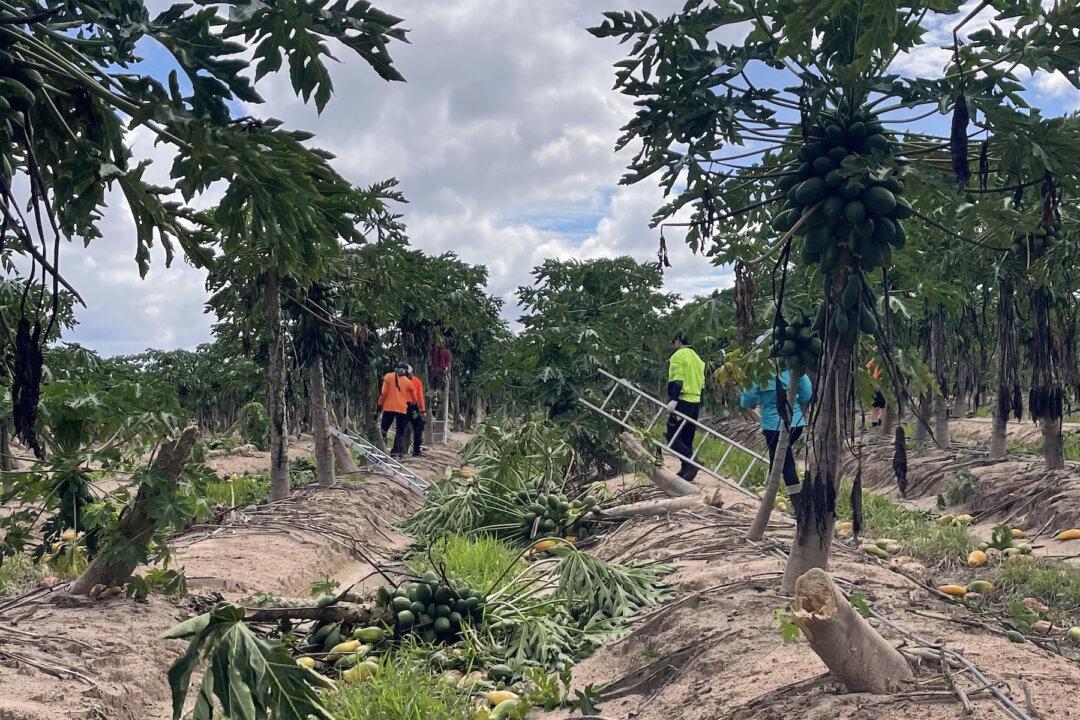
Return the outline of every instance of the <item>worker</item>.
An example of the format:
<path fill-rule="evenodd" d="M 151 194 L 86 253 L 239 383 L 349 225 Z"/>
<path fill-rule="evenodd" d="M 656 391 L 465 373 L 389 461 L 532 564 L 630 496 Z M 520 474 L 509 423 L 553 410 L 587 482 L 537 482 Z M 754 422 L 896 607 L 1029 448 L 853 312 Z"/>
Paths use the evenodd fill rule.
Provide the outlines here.
<path fill-rule="evenodd" d="M 699 416 L 704 379 L 705 364 L 691 346 L 684 332 L 678 331 L 672 339 L 673 352 L 669 361 L 667 393 L 669 414 L 666 430 L 666 439 L 672 450 L 680 456 L 681 466 L 678 475 L 688 481 L 693 481 L 699 469 L 689 460 L 693 454 L 693 442 L 696 430 L 696 421 Z"/>
<path fill-rule="evenodd" d="M 425 425 L 425 417 L 427 412 L 424 395 L 422 380 L 414 375 L 411 364 L 407 369 L 407 374 L 411 380 L 414 391 L 414 402 L 408 405 L 408 418 L 412 425 L 413 435 L 413 456 L 420 456 L 422 438 Z"/>
<path fill-rule="evenodd" d="M 743 391 L 740 400 L 740 405 L 745 408 L 760 407 L 760 426 L 768 447 L 771 467 L 783 424 L 777 409 L 777 381 L 780 381 L 780 391 L 786 395 L 790 381 L 790 370 L 785 370 L 782 374 L 774 375 L 766 386 L 755 386 Z M 783 476 L 788 496 L 796 494 L 801 490 L 801 484 L 795 464 L 793 446 L 800 436 L 805 425 L 808 407 L 812 397 L 812 385 L 808 375 L 800 374 L 796 390 L 796 405 L 794 409 L 789 434 L 787 451 L 784 459 Z"/>
<path fill-rule="evenodd" d="M 401 457 L 404 452 L 405 433 L 409 404 L 415 402 L 415 388 L 407 373 L 407 363 L 399 362 L 392 372 L 387 373 L 383 378 L 382 387 L 378 402 L 378 411 L 382 413 L 381 429 L 384 447 L 386 445 L 389 428 L 393 425 L 395 429 L 395 439 L 391 453 L 391 457 Z"/>
<path fill-rule="evenodd" d="M 872 427 L 876 427 L 881 426 L 884 413 L 886 406 L 886 399 L 880 390 L 877 386 L 881 376 L 881 371 L 872 358 L 867 363 L 866 368 L 872 379 L 874 386 L 874 396 L 872 404 L 872 411 L 871 420 Z"/>

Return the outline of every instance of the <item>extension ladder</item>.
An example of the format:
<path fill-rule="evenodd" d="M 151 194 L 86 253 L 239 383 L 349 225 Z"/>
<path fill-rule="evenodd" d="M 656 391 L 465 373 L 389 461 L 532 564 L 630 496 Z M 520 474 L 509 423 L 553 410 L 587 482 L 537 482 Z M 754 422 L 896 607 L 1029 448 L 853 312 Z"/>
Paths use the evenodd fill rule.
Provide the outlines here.
<path fill-rule="evenodd" d="M 601 369 L 600 373 L 613 383 L 600 406 L 580 397 L 579 402 L 630 431 L 641 434 L 662 450 L 682 461 L 687 462 L 712 477 L 748 495 L 756 497 L 745 485 L 752 468 L 760 462 L 768 472 L 769 460 L 753 450 L 678 411 L 670 412 L 681 420 L 671 441 L 665 442 L 654 437 L 651 433 L 663 416 L 669 413 L 666 402 L 654 397 L 630 382 Z M 720 470 L 734 449 L 747 455 L 750 459 L 737 483 L 720 474 Z M 722 456 L 713 468 L 707 467 L 698 461 L 698 454 L 706 439 L 713 439 L 726 447 Z M 696 443 L 689 457 L 672 448 L 675 440 L 688 423 L 697 430 Z M 642 431 L 632 423 L 635 411 L 649 421 Z"/>
<path fill-rule="evenodd" d="M 363 455 L 367 462 L 390 477 L 394 481 L 420 497 L 425 497 L 428 489 L 429 483 L 385 452 L 363 438 L 356 436 L 351 436 L 331 426 L 329 430 L 330 434 L 352 449 Z"/>

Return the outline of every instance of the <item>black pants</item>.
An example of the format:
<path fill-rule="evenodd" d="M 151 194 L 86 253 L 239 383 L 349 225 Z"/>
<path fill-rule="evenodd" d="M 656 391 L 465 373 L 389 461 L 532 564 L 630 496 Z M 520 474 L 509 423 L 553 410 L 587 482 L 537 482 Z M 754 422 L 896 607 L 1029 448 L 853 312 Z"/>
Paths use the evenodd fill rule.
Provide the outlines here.
<path fill-rule="evenodd" d="M 413 440 L 413 455 L 419 455 L 421 450 L 421 444 L 425 423 L 423 415 L 420 411 L 418 406 L 411 403 L 408 407 L 408 419 L 412 426 Z"/>
<path fill-rule="evenodd" d="M 395 438 L 391 454 L 402 454 L 404 451 L 405 433 L 407 420 L 407 415 L 403 413 L 384 411 L 382 416 L 381 427 L 384 444 L 385 445 L 389 429 L 391 425 L 395 425 Z"/>
<path fill-rule="evenodd" d="M 684 423 L 684 419 L 673 413 L 668 416 L 665 439 L 671 446 L 672 450 L 687 458 L 691 457 L 693 450 L 693 442 L 696 431 L 696 426 L 688 421 Z M 700 403 L 694 403 L 678 400 L 676 406 L 676 411 L 695 420 L 699 417 Z M 679 476 L 689 481 L 694 479 L 698 471 L 696 466 L 684 460 L 681 465 Z M 671 442 L 674 436 L 676 441 Z"/>
<path fill-rule="evenodd" d="M 793 446 L 801 435 L 803 427 L 796 427 L 790 431 L 787 451 L 784 459 L 783 474 L 785 485 L 789 487 L 800 483 L 793 453 Z M 773 460 L 780 435 L 780 430 L 762 430 L 769 450 L 770 464 Z"/>

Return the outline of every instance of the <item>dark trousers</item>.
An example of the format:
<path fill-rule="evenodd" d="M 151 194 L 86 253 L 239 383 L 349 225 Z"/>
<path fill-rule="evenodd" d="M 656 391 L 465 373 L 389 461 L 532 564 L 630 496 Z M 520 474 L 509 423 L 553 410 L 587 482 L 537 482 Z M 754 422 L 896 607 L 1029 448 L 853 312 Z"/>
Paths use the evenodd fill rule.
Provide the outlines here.
<path fill-rule="evenodd" d="M 384 445 L 385 445 L 389 429 L 393 424 L 395 428 L 395 438 L 391 454 L 402 454 L 404 450 L 405 435 L 407 419 L 407 415 L 403 413 L 384 411 L 382 416 L 381 427 Z"/>
<path fill-rule="evenodd" d="M 697 426 L 689 422 L 684 423 L 684 419 L 673 413 L 668 416 L 665 438 L 673 451 L 689 459 L 693 452 L 693 442 Z M 699 417 L 700 403 L 694 403 L 678 400 L 676 406 L 676 411 L 695 420 Z M 697 475 L 698 468 L 684 460 L 681 464 L 679 476 L 689 481 Z M 675 442 L 671 442 L 674 436 Z"/>
<path fill-rule="evenodd" d="M 793 453 L 793 446 L 801 435 L 803 427 L 796 427 L 790 431 L 787 451 L 784 459 L 783 474 L 785 485 L 790 486 L 800 483 Z M 770 465 L 773 461 L 781 430 L 762 430 L 769 450 Z"/>
<path fill-rule="evenodd" d="M 420 411 L 418 406 L 411 403 L 408 407 L 408 419 L 411 424 L 413 436 L 413 455 L 419 455 L 421 450 L 421 444 L 425 423 L 423 415 Z"/>

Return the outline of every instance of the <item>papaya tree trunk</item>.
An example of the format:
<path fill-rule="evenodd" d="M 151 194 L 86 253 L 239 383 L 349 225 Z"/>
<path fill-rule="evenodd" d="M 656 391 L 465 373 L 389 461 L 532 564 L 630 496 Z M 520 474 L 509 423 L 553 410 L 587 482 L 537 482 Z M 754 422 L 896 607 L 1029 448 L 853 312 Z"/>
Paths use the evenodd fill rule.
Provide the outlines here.
<path fill-rule="evenodd" d="M 766 483 L 765 489 L 755 517 L 745 536 L 746 540 L 757 541 L 762 538 L 774 505 L 779 483 L 779 479 L 782 475 L 786 457 L 789 447 L 791 426 L 797 394 L 797 384 L 800 378 L 794 378 L 794 371 L 790 371 L 787 393 L 787 406 L 788 412 L 781 418 L 782 422 Z"/>
<path fill-rule="evenodd" d="M 269 361 L 267 367 L 267 408 L 270 422 L 271 500 L 286 499 L 290 495 L 286 398 L 286 383 L 285 346 L 281 315 L 279 278 L 277 269 L 273 268 L 267 274 L 265 291 L 270 339 Z"/>
<path fill-rule="evenodd" d="M 880 430 L 882 435 L 886 437 L 892 437 L 894 433 L 897 421 L 898 414 L 895 403 L 889 402 L 886 406 L 882 423 Z"/>
<path fill-rule="evenodd" d="M 327 407 L 325 377 L 322 358 L 316 356 L 311 364 L 310 373 L 310 394 L 312 426 L 316 464 L 316 480 L 321 487 L 330 487 L 334 481 L 334 460 L 329 431 L 329 424 Z"/>
<path fill-rule="evenodd" d="M 839 486 L 843 447 L 842 440 L 853 422 L 851 402 L 854 371 L 851 335 L 841 338 L 835 323 L 835 316 L 842 311 L 841 298 L 852 270 L 849 255 L 839 263 L 833 273 L 832 291 L 823 301 L 829 303 L 826 319 L 824 351 L 816 398 L 816 407 L 810 432 L 810 469 L 803 481 L 801 491 L 791 497 L 796 518 L 797 528 L 783 579 L 783 588 L 786 594 L 794 593 L 796 580 L 812 568 L 826 569 L 834 532 L 836 501 Z"/>
<path fill-rule="evenodd" d="M 187 427 L 177 438 L 164 441 L 159 448 L 151 469 L 153 474 L 163 477 L 164 481 L 142 482 L 135 498 L 119 516 L 119 534 L 123 542 L 135 548 L 106 548 L 93 559 L 89 565 L 73 583 L 69 591 L 76 595 L 88 595 L 95 586 L 102 585 L 108 587 L 124 585 L 147 552 L 147 547 L 155 535 L 156 521 L 152 514 L 152 509 L 167 501 L 172 495 L 197 435 L 196 427 Z"/>
<path fill-rule="evenodd" d="M 1050 470 L 1064 468 L 1062 429 L 1063 394 L 1059 380 L 1052 344 L 1050 318 L 1050 305 L 1052 298 L 1048 289 L 1043 286 L 1031 290 L 1030 300 L 1033 332 L 1031 357 L 1032 375 L 1029 403 L 1030 412 L 1033 418 L 1038 421 L 1042 433 L 1044 444 L 1043 452 L 1045 467 Z"/>
<path fill-rule="evenodd" d="M 861 693 L 888 694 L 899 690 L 914 679 L 913 671 L 904 656 L 883 638 L 853 607 L 823 570 L 813 568 L 797 580 L 795 587 L 795 607 L 793 621 L 803 632 L 811 648 L 849 692 Z"/>
<path fill-rule="evenodd" d="M 950 446 L 948 416 L 948 381 L 946 371 L 945 355 L 944 308 L 939 305 L 931 314 L 931 355 L 933 372 L 938 386 L 938 391 L 933 394 L 933 424 L 935 445 L 939 448 L 946 449 Z"/>
<path fill-rule="evenodd" d="M 1012 279 L 1000 278 L 997 314 L 996 389 L 993 407 L 990 447 L 990 457 L 996 459 L 1005 457 L 1007 449 L 1007 423 L 1013 403 L 1013 391 L 1016 369 L 1015 311 L 1014 300 L 1015 289 Z"/>
<path fill-rule="evenodd" d="M 12 455 L 10 426 L 5 422 L 0 423 L 0 469 L 7 471 L 11 471 L 16 469 L 15 459 Z"/>

